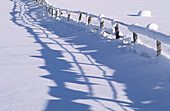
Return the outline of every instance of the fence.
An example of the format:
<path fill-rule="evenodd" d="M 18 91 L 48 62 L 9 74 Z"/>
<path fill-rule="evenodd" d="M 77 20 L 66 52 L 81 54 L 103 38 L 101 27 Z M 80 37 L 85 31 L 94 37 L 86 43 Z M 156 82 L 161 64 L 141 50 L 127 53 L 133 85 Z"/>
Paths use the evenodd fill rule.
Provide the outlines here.
<path fill-rule="evenodd" d="M 78 23 L 82 22 L 82 18 L 85 17 L 86 20 L 85 21 L 86 26 L 93 26 L 93 29 L 92 29 L 94 32 L 97 31 L 101 34 L 107 33 L 105 34 L 115 35 L 115 39 L 118 39 L 125 40 L 130 44 L 135 44 L 138 39 L 138 35 L 137 32 L 141 34 L 146 35 L 148 35 L 142 32 L 142 33 L 138 32 L 140 31 L 133 30 L 134 27 L 137 28 L 144 28 L 142 27 L 136 26 L 132 27 L 133 26 L 128 24 L 109 18 L 108 18 L 103 15 L 101 15 L 97 16 L 93 14 L 89 14 L 85 12 L 77 11 L 73 11 L 65 9 L 56 8 L 55 6 L 51 5 L 48 4 L 46 0 L 32 0 L 38 3 L 44 7 L 49 14 L 50 15 L 53 17 L 59 18 L 64 17 L 68 23 L 71 19 L 71 15 L 77 14 L 77 21 Z M 131 38 L 126 38 L 120 35 L 119 26 L 120 25 L 128 28 L 131 33 L 133 34 L 132 41 Z M 157 38 L 160 40 L 157 40 L 156 45 L 157 49 L 156 53 L 157 52 L 156 56 L 159 56 L 161 53 L 161 45 L 160 38 Z M 105 21 L 109 21 L 110 22 L 112 27 L 111 30 L 108 30 L 107 26 L 106 28 L 105 25 Z M 92 19 L 97 19 L 99 22 L 99 26 L 92 25 Z"/>

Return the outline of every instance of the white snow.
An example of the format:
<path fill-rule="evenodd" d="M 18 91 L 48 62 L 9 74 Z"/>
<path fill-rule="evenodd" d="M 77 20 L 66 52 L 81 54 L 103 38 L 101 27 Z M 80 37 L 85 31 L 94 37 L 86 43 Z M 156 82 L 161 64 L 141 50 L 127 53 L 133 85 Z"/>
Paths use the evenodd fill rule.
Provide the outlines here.
<path fill-rule="evenodd" d="M 104 16 L 105 18 L 104 14 L 100 14 L 98 18 L 100 22 L 103 21 Z"/>
<path fill-rule="evenodd" d="M 138 12 L 138 16 L 147 17 L 151 17 L 152 14 L 150 10 L 143 10 Z"/>
<path fill-rule="evenodd" d="M 149 24 L 147 26 L 148 29 L 153 30 L 158 30 L 158 28 L 159 28 L 157 24 L 153 23 Z"/>
<path fill-rule="evenodd" d="M 168 0 L 162 1 L 145 0 L 141 1 L 131 0 L 125 1 L 121 0 L 117 1 L 110 0 L 100 1 L 95 0 L 91 1 L 87 0 L 62 0 L 50 1 L 58 10 L 65 9 L 89 12 L 83 17 L 81 22 L 77 22 L 78 17 L 77 14 L 71 14 L 70 24 L 67 21 L 67 17 L 60 16 L 56 19 L 48 14 L 43 7 L 31 0 L 5 0 L 1 1 L 0 8 L 2 11 L 0 19 L 0 95 L 0 111 L 76 111 L 125 111 L 134 111 L 138 110 L 145 111 L 170 111 L 169 103 L 170 99 L 170 78 L 169 74 L 170 56 L 170 46 L 168 24 L 169 13 L 165 13 L 169 10 Z M 104 16 L 113 18 L 109 22 L 105 20 L 105 28 L 99 29 L 113 32 L 116 21 L 122 21 L 128 24 L 127 27 L 120 25 L 120 34 L 125 37 L 116 41 L 115 36 L 106 34 L 102 35 L 97 32 L 91 32 L 90 29 L 100 28 L 98 18 L 104 18 Z M 148 9 L 152 11 L 153 17 L 141 17 L 129 15 L 137 12 L 143 9 Z M 156 40 L 162 41 L 162 54 L 156 58 Z M 92 14 L 98 15 L 102 13 L 103 15 L 95 17 L 93 16 L 92 25 L 86 25 L 87 15 Z M 132 37 L 132 32 L 136 32 L 139 38 L 135 44 L 129 44 Z M 159 30 L 155 30 L 156 24 L 150 28 L 145 27 L 151 23 L 159 24 Z M 138 23 L 138 25 L 132 23 Z"/>

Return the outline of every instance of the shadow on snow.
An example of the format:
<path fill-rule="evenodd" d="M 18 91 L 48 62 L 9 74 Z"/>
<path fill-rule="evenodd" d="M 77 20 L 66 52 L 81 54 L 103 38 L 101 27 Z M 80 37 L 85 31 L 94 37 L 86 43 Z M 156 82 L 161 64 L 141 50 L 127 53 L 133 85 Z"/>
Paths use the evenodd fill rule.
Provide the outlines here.
<path fill-rule="evenodd" d="M 58 110 L 59 111 L 70 111 L 68 110 L 77 111 L 85 111 L 90 110 L 90 106 L 82 103 L 78 103 L 73 101 L 79 99 L 91 99 L 95 101 L 99 100 L 112 101 L 117 103 L 123 107 L 123 102 L 127 107 L 138 108 L 135 110 L 146 111 L 150 110 L 155 111 L 166 111 L 170 110 L 170 95 L 169 91 L 170 79 L 168 76 L 169 69 L 166 67 L 170 65 L 169 60 L 162 56 L 160 56 L 161 60 L 159 63 L 154 64 L 147 59 L 137 55 L 133 53 L 129 53 L 119 48 L 111 42 L 105 44 L 102 39 L 90 32 L 88 32 L 84 29 L 75 26 L 62 21 L 55 20 L 51 17 L 47 17 L 47 13 L 43 17 L 42 7 L 31 1 L 20 0 L 25 4 L 29 10 L 26 10 L 24 15 L 21 14 L 22 11 L 17 9 L 22 7 L 16 2 L 14 2 L 13 12 L 11 12 L 12 17 L 11 21 L 12 21 L 17 25 L 26 29 L 28 33 L 30 33 L 37 43 L 41 45 L 42 49 L 40 51 L 42 56 L 35 56 L 33 55 L 30 57 L 41 58 L 45 61 L 45 66 L 40 66 L 40 68 L 48 71 L 49 75 L 41 77 L 55 81 L 54 82 L 58 85 L 54 87 L 50 87 L 49 95 L 61 99 L 57 100 L 49 100 L 47 106 L 45 110 L 48 111 Z M 92 97 L 93 93 L 92 85 L 87 78 L 89 78 L 85 74 L 79 63 L 75 58 L 74 54 L 66 48 L 56 40 L 58 38 L 50 38 L 49 34 L 45 30 L 45 29 L 49 31 L 63 39 L 65 39 L 67 43 L 78 45 L 86 45 L 86 47 L 77 48 L 83 54 L 88 58 L 87 54 L 96 60 L 96 62 L 115 70 L 114 76 L 112 77 L 101 78 L 92 76 L 93 78 L 104 79 L 110 83 L 111 88 L 114 93 L 113 97 L 117 98 L 118 94 L 115 90 L 114 86 L 109 82 L 113 81 L 126 84 L 126 92 L 128 97 L 133 103 L 103 98 Z M 70 72 L 66 71 L 73 67 L 68 61 L 56 58 L 63 57 L 62 51 L 52 49 L 47 45 L 50 43 L 46 43 L 41 40 L 41 35 L 43 34 L 47 36 L 43 38 L 47 38 L 51 40 L 61 47 L 72 56 L 74 62 L 77 66 L 80 71 L 81 75 L 74 72 Z M 68 82 L 80 84 L 84 84 L 88 86 L 89 93 L 69 89 L 65 86 L 64 82 Z M 85 82 L 80 82 L 76 80 L 81 77 L 85 78 Z M 102 71 L 104 76 L 106 76 L 105 71 L 100 68 L 101 67 L 96 66 Z M 24 21 L 23 16 L 29 16 L 25 17 L 29 23 Z M 35 32 L 34 30 L 41 30 L 42 33 Z M 89 52 L 92 50 L 96 50 L 96 52 Z M 37 25 L 42 26 L 37 28 Z M 35 29 L 31 28 L 32 25 Z M 106 107 L 109 110 L 113 110 Z M 163 65 L 166 63 L 167 66 Z M 83 53 L 85 51 L 88 53 Z"/>

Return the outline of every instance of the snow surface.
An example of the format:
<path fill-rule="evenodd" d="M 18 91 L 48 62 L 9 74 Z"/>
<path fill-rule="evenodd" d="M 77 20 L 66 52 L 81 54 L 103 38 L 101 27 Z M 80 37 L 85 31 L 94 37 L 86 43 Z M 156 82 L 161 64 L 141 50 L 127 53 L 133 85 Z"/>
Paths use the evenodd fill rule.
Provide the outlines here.
<path fill-rule="evenodd" d="M 11 1 L 5 0 L 1 2 L 0 7 L 2 11 L 0 21 L 0 93 L 0 111 L 39 111 L 43 110 L 48 111 L 86 111 L 90 110 L 95 111 L 134 111 L 138 110 L 143 111 L 170 111 L 170 81 L 169 70 L 170 61 L 167 56 L 161 55 L 152 60 L 141 50 L 145 49 L 154 52 L 153 47 L 149 48 L 145 45 L 140 45 L 142 41 L 148 42 L 152 40 L 148 37 L 150 33 L 157 33 L 159 32 L 150 31 L 133 46 L 136 47 L 136 52 L 139 48 L 143 55 L 141 56 L 137 55 L 134 49 L 127 46 L 123 46 L 121 40 L 109 39 L 108 36 L 104 36 L 90 31 L 83 27 L 81 23 L 77 24 L 71 23 L 67 23 L 65 19 L 57 20 L 52 17 L 50 17 L 44 8 L 31 0 L 13 0 Z M 128 26 L 129 30 L 135 30 L 142 34 L 142 27 L 134 25 Z M 74 0 L 70 1 L 62 1 L 63 4 L 67 4 L 74 3 Z M 101 5 L 106 5 L 101 1 L 94 1 Z M 167 46 L 169 44 L 168 39 L 163 39 Z M 77 3 L 82 3 L 88 1 L 77 1 Z M 164 38 L 166 34 L 159 33 Z M 155 46 L 153 42 L 147 44 Z M 130 5 L 131 1 L 123 1 L 129 3 Z M 123 27 L 121 32 L 124 32 Z M 129 33 L 126 29 L 125 32 Z M 114 5 L 110 3 L 109 5 Z M 90 10 L 91 5 L 89 5 Z"/>

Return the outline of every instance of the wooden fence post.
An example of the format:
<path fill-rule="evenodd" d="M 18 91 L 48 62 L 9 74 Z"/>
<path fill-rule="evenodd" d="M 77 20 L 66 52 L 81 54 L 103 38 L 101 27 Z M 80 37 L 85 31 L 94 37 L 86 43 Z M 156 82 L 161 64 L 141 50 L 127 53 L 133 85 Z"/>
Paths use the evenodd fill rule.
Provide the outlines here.
<path fill-rule="evenodd" d="M 63 15 L 63 14 L 62 10 L 60 14 Z"/>
<path fill-rule="evenodd" d="M 58 10 L 56 10 L 55 17 L 58 17 Z"/>
<path fill-rule="evenodd" d="M 80 22 L 82 18 L 82 13 L 79 14 L 79 18 L 78 22 Z"/>
<path fill-rule="evenodd" d="M 133 43 L 135 43 L 138 38 L 138 36 L 134 31 L 133 33 Z"/>
<path fill-rule="evenodd" d="M 119 33 L 119 27 L 118 22 L 115 27 L 115 31 L 116 39 L 119 39 L 120 38 Z"/>
<path fill-rule="evenodd" d="M 48 10 L 48 11 L 50 15 L 51 8 L 50 6 Z"/>
<path fill-rule="evenodd" d="M 52 13 L 51 11 L 52 18 L 54 14 L 53 13 L 54 9 L 52 7 Z"/>
<path fill-rule="evenodd" d="M 100 23 L 100 28 L 104 28 L 104 21 L 103 19 Z"/>
<path fill-rule="evenodd" d="M 40 3 L 42 6 L 43 4 L 43 0 L 41 0 Z"/>
<path fill-rule="evenodd" d="M 88 24 L 91 24 L 91 17 L 92 19 L 91 14 L 88 18 Z"/>
<path fill-rule="evenodd" d="M 69 11 L 68 16 L 67 22 L 68 21 L 69 23 L 70 19 L 71 13 Z"/>
<path fill-rule="evenodd" d="M 158 57 L 161 53 L 161 42 L 157 40 L 157 55 Z"/>
<path fill-rule="evenodd" d="M 46 5 L 46 11 L 48 11 L 48 7 Z"/>

